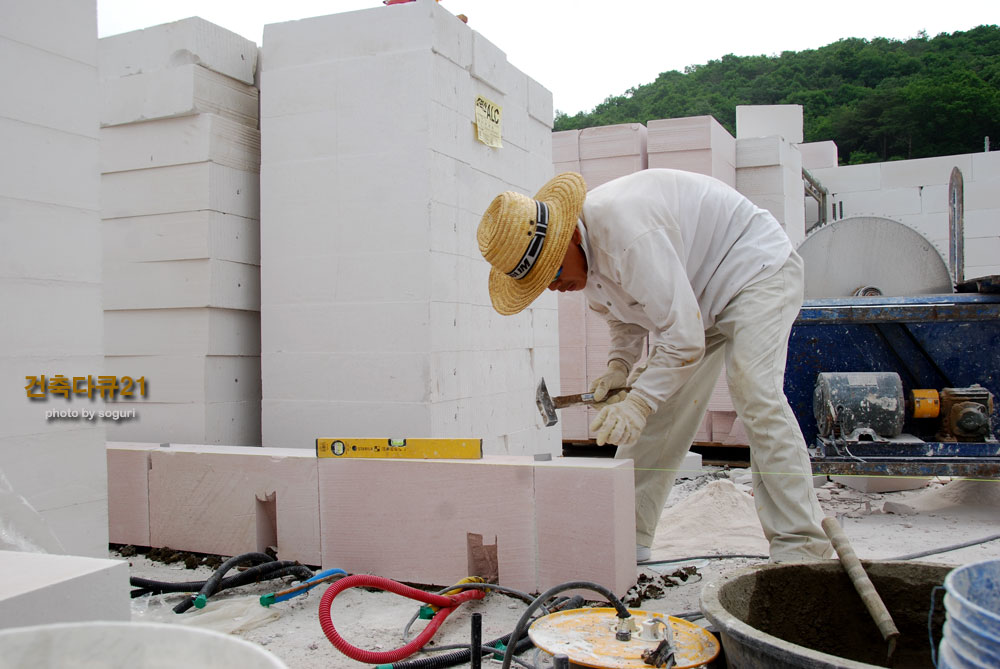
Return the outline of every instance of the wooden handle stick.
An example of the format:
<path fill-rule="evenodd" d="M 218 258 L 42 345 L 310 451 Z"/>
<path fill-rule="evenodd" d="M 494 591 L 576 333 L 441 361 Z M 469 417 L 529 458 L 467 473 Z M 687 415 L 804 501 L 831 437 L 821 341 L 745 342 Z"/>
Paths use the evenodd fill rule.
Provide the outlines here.
<path fill-rule="evenodd" d="M 891 658 L 895 649 L 897 639 L 900 634 L 892 619 L 891 615 L 872 583 L 843 530 L 834 517 L 825 517 L 821 523 L 839 558 L 868 611 L 876 623 L 884 639 L 888 644 L 888 657 Z"/>

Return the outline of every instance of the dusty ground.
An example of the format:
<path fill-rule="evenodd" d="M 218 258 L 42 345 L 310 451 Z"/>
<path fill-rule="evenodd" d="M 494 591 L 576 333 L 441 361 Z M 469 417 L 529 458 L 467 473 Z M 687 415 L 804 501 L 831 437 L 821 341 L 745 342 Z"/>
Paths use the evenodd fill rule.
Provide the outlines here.
<path fill-rule="evenodd" d="M 678 482 L 662 516 L 652 559 L 679 561 L 639 567 L 640 587 L 625 600 L 630 607 L 676 615 L 698 612 L 702 584 L 727 573 L 767 561 L 761 557 L 714 559 L 688 557 L 723 554 L 766 555 L 766 544 L 753 511 L 748 471 L 705 467 L 700 476 Z M 830 480 L 817 491 L 825 513 L 837 517 L 861 559 L 889 559 L 1000 534 L 1000 482 L 935 479 L 916 490 L 869 494 Z M 178 616 L 170 610 L 182 595 L 164 595 L 133 600 L 133 619 L 176 622 L 201 625 L 234 634 L 263 646 L 292 669 L 349 669 L 373 665 L 348 659 L 328 642 L 318 622 L 318 603 L 326 586 L 266 609 L 257 604 L 258 595 L 280 588 L 273 583 L 223 592 L 201 611 Z M 355 646 L 374 651 L 388 651 L 404 645 L 403 630 L 417 609 L 413 601 L 388 593 L 354 588 L 336 597 L 331 616 L 340 634 Z M 461 605 L 434 637 L 434 646 L 468 642 L 471 614 L 482 613 L 483 639 L 487 642 L 511 632 L 528 604 L 518 598 L 491 592 L 484 600 Z M 211 573 L 210 568 L 186 569 L 182 564 L 164 565 L 140 556 L 129 557 L 133 575 L 172 581 L 206 579 Z M 1000 539 L 918 559 L 953 566 L 1000 557 Z M 420 621 L 414 623 L 410 638 L 425 625 Z"/>

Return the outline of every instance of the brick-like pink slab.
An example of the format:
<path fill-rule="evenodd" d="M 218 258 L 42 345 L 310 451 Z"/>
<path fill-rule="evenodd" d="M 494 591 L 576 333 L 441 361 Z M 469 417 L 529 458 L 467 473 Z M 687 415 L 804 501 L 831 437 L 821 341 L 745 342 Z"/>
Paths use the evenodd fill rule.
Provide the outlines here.
<path fill-rule="evenodd" d="M 590 581 L 602 585 L 621 597 L 635 584 L 637 576 L 635 555 L 634 476 L 632 461 L 597 458 L 559 458 L 549 462 L 539 462 L 535 468 L 535 513 L 538 536 L 538 590 L 543 591 L 558 584 L 574 580 Z M 602 599 L 598 593 L 579 591 L 589 599 Z"/>
<path fill-rule="evenodd" d="M 487 456 L 478 460 L 319 459 L 319 478 L 323 568 L 340 568 L 350 573 L 370 573 L 397 580 L 447 586 L 468 575 L 467 535 L 471 533 L 482 535 L 484 545 L 497 544 L 500 585 L 533 592 L 536 583 L 533 458 L 519 456 Z"/>
<path fill-rule="evenodd" d="M 266 514 L 264 500 L 273 495 L 279 559 L 297 560 L 308 565 L 321 564 L 317 462 L 313 449 L 297 449 L 194 445 L 172 445 L 151 451 L 149 478 L 149 521 L 151 545 L 230 556 L 259 549 L 257 525 Z"/>
<path fill-rule="evenodd" d="M 159 448 L 158 444 L 122 442 L 108 442 L 106 449 L 107 462 L 109 542 L 119 544 L 129 544 L 137 546 L 150 546 L 148 487 L 149 453 L 151 449 Z"/>

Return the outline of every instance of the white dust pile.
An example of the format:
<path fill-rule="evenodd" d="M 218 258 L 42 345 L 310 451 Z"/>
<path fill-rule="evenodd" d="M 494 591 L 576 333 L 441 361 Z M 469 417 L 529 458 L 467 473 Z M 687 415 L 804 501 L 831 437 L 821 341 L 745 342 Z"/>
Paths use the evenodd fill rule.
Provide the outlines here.
<path fill-rule="evenodd" d="M 660 560 L 690 557 L 700 555 L 745 554 L 768 555 L 768 545 L 759 523 L 752 496 L 742 491 L 730 480 L 714 480 L 673 506 L 664 509 L 659 521 L 652 551 L 652 559 Z"/>

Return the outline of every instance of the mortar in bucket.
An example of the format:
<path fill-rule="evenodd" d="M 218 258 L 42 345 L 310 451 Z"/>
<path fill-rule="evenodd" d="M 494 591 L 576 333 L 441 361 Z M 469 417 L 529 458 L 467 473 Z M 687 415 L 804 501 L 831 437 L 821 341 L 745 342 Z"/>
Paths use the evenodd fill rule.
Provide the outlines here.
<path fill-rule="evenodd" d="M 960 669 L 986 667 L 1000 667 L 1000 560 L 995 559 L 966 565 L 954 569 L 947 576 L 944 583 L 946 592 L 944 603 L 947 614 L 940 648 L 939 669 Z"/>
<path fill-rule="evenodd" d="M 180 666 L 189 669 L 217 669 L 221 667 L 239 667 L 243 669 L 288 669 L 284 663 L 260 646 L 241 639 L 213 631 L 166 623 L 96 621 L 30 626 L 0 630 L 0 669 L 59 669 L 76 666 L 92 669 L 117 669 L 124 667 L 139 669 L 173 669 Z"/>
<path fill-rule="evenodd" d="M 723 576 L 705 585 L 701 594 L 701 609 L 721 638 L 727 665 L 744 669 L 869 669 L 888 666 L 887 645 L 839 560 L 800 563 L 767 565 L 745 569 Z M 901 634 L 890 665 L 896 669 L 933 669 L 932 644 L 927 628 L 934 588 L 941 586 L 952 567 L 946 565 L 898 561 L 861 561 L 875 587 L 888 609 Z M 940 605 L 932 614 L 931 629 L 935 642 L 939 639 L 946 614 Z"/>

